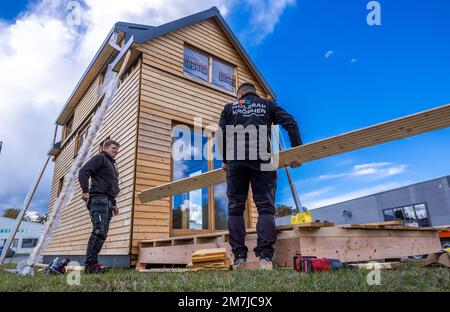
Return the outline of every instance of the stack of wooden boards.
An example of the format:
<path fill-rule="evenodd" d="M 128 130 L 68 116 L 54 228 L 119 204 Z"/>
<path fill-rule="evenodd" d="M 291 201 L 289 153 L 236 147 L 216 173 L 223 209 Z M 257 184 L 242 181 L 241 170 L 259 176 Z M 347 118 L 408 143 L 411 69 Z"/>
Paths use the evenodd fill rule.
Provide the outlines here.
<path fill-rule="evenodd" d="M 231 266 L 231 262 L 227 255 L 227 252 L 225 248 L 213 248 L 209 249 L 201 249 L 196 251 L 192 253 L 192 262 L 188 265 L 189 271 L 210 270 L 229 270 Z"/>

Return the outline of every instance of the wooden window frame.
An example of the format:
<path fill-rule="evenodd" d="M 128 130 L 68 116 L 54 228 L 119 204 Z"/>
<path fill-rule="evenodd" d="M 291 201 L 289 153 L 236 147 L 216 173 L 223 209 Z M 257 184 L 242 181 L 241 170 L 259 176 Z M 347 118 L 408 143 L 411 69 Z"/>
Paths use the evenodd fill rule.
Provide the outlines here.
<path fill-rule="evenodd" d="M 184 76 L 194 81 L 213 88 L 226 93 L 234 96 L 236 91 L 237 75 L 237 66 L 223 59 L 196 47 L 184 41 L 183 46 L 183 72 Z M 186 48 L 196 51 L 208 57 L 208 80 L 206 81 L 202 79 L 198 78 L 193 75 L 187 74 L 184 69 L 184 52 Z M 220 86 L 213 83 L 212 79 L 212 75 L 213 59 L 225 64 L 233 68 L 233 72 L 235 84 L 233 91 L 228 90 Z"/>
<path fill-rule="evenodd" d="M 170 236 L 183 236 L 197 234 L 201 234 L 210 233 L 214 232 L 211 221 L 214 212 L 214 208 L 211 204 L 212 199 L 211 187 L 207 187 L 208 191 L 208 201 L 207 199 L 208 207 L 208 229 L 200 229 L 202 230 L 194 229 L 173 229 L 173 210 L 174 206 L 173 202 L 174 200 L 174 196 L 170 196 Z M 174 126 L 185 126 L 190 128 L 193 133 L 194 131 L 194 126 L 186 123 L 178 122 L 174 124 L 172 119 L 171 132 L 171 145 L 174 141 L 173 132 Z M 174 162 L 171 158 L 170 177 L 173 182 L 173 171 Z M 208 151 L 210 151 L 210 138 L 211 134 L 209 132 L 207 136 Z M 211 169 L 212 161 L 207 159 L 207 166 L 209 172 Z M 202 137 L 204 133 L 204 129 L 202 127 Z"/>
<path fill-rule="evenodd" d="M 57 196 L 56 196 L 57 198 L 60 194 L 62 190 L 64 183 L 64 176 L 62 177 L 58 180 L 57 192 Z"/>
<path fill-rule="evenodd" d="M 61 143 L 62 142 L 64 142 L 71 134 L 74 129 L 73 130 L 74 120 L 74 113 L 73 111 L 67 120 L 64 124 Z M 71 125 L 70 126 L 70 127 L 67 126 Z"/>
<path fill-rule="evenodd" d="M 89 130 L 90 125 L 91 123 L 91 119 L 88 119 L 78 131 L 77 134 L 75 144 L 74 155 L 74 159 L 78 154 L 78 152 L 81 146 L 80 140 L 82 135 Z"/>
<path fill-rule="evenodd" d="M 173 202 L 174 196 L 170 196 L 170 205 L 169 203 L 170 211 L 170 237 L 193 235 L 198 234 L 213 233 L 224 230 L 217 230 L 215 224 L 215 208 L 214 197 L 215 199 L 214 185 L 212 185 L 207 187 L 208 191 L 208 229 L 197 230 L 195 229 L 173 229 Z M 206 131 L 207 137 L 207 144 L 208 156 L 209 160 L 207 160 L 208 164 L 208 172 L 214 170 L 214 157 L 212 148 L 212 144 L 214 137 L 214 132 Z M 249 198 L 246 202 L 244 215 L 246 227 L 250 227 L 250 211 Z M 173 128 L 180 125 L 189 127 L 193 132 L 194 126 L 182 122 L 178 122 L 174 125 L 174 120 L 172 120 L 171 131 L 171 145 L 174 141 L 173 132 Z M 170 175 L 171 181 L 173 181 L 173 171 L 174 162 L 171 158 Z M 205 129 L 202 127 L 202 136 L 205 132 Z"/>

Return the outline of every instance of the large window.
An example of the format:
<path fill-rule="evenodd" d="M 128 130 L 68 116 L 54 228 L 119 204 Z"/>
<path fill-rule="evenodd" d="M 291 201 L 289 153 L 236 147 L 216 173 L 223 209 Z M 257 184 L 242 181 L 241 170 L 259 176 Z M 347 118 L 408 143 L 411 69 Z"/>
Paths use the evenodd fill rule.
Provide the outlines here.
<path fill-rule="evenodd" d="M 207 142 L 208 138 L 201 133 L 191 131 L 190 127 L 184 126 L 177 126 L 173 128 L 173 157 L 172 180 L 177 180 L 190 177 L 204 173 L 208 171 L 208 162 L 202 148 Z M 173 229 L 182 229 L 205 230 L 209 229 L 209 215 L 208 188 L 204 188 L 173 196 L 173 206 L 172 223 Z"/>
<path fill-rule="evenodd" d="M 216 230 L 228 230 L 228 206 L 227 187 L 226 183 L 214 185 L 213 189 L 214 195 L 214 216 L 215 226 Z M 222 160 L 214 160 L 214 169 L 221 168 L 222 164 Z"/>
<path fill-rule="evenodd" d="M 226 193 L 226 183 L 195 190 L 186 193 L 173 196 L 172 203 L 172 230 L 227 230 L 228 226 L 228 201 Z M 172 179 L 173 181 L 193 176 L 204 173 L 210 170 L 220 168 L 222 164 L 222 160 L 214 160 L 213 154 L 216 153 L 214 146 L 214 140 L 211 135 L 206 135 L 199 132 L 195 132 L 187 126 L 175 126 L 173 129 L 173 154 Z"/>
<path fill-rule="evenodd" d="M 392 209 L 387 209 L 383 211 L 385 221 L 402 221 L 409 225 L 421 227 L 426 227 L 431 226 L 431 223 L 428 214 L 427 210 L 426 205 L 422 203 L 422 204 L 409 205 L 407 206 L 394 208 Z"/>
<path fill-rule="evenodd" d="M 236 81 L 235 74 L 235 68 L 234 66 L 204 52 L 198 50 L 190 46 L 185 45 L 184 50 L 184 73 L 191 78 L 195 78 L 228 91 L 235 92 Z"/>

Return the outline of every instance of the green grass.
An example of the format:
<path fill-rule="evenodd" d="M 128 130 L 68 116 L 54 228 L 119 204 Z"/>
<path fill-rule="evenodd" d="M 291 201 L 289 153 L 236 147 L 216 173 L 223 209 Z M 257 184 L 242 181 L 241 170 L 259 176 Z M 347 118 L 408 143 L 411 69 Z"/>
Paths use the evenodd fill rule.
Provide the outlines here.
<path fill-rule="evenodd" d="M 209 271 L 186 273 L 139 273 L 130 269 L 113 269 L 104 275 L 81 275 L 81 286 L 69 286 L 66 281 L 66 276 L 45 276 L 41 273 L 37 273 L 33 276 L 21 277 L 7 272 L 2 268 L 0 272 L 0 292 L 11 291 L 173 291 L 177 292 L 182 291 L 285 291 L 401 291 L 450 291 L 450 270 L 446 268 L 436 268 L 425 267 L 419 262 L 405 262 L 400 269 L 381 272 L 381 286 L 369 286 L 366 281 L 368 271 L 362 270 L 343 270 L 324 273 L 300 274 L 289 269 L 280 269 L 272 271 L 233 271 L 229 272 L 215 271 Z"/>

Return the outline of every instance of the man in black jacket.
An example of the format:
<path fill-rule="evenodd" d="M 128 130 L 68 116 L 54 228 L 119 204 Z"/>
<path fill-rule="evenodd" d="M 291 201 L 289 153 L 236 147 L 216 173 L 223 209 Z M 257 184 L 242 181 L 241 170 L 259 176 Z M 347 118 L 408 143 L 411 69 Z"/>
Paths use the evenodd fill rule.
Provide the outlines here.
<path fill-rule="evenodd" d="M 270 165 L 271 159 L 270 155 L 271 129 L 272 124 L 280 124 L 288 133 L 292 147 L 302 144 L 298 126 L 294 118 L 274 102 L 261 98 L 257 95 L 255 86 L 250 83 L 242 83 L 237 92 L 237 101 L 227 104 L 220 117 L 218 132 L 218 150 L 222 157 L 223 167 L 227 174 L 228 218 L 229 240 L 234 256 L 234 265 L 245 263 L 248 249 L 245 245 L 245 235 L 244 211 L 250 183 L 252 188 L 253 198 L 258 211 L 257 232 L 257 245 L 254 249 L 255 254 L 260 260 L 260 268 L 271 269 L 273 265 L 272 259 L 277 235 L 275 225 L 275 209 L 274 205 L 276 185 L 276 166 Z M 289 165 L 293 168 L 297 167 L 301 164 L 295 161 Z"/>
<path fill-rule="evenodd" d="M 119 145 L 116 141 L 108 140 L 103 145 L 103 151 L 89 160 L 79 171 L 79 181 L 82 191 L 82 198 L 87 203 L 87 207 L 90 213 L 93 229 L 89 238 L 86 256 L 85 269 L 85 273 L 103 273 L 104 269 L 98 262 L 98 255 L 102 248 L 107 236 L 112 215 L 117 215 L 119 211 L 116 204 L 115 198 L 119 194 L 118 175 L 115 159 L 118 152 Z M 89 177 L 91 182 L 89 187 Z"/>

